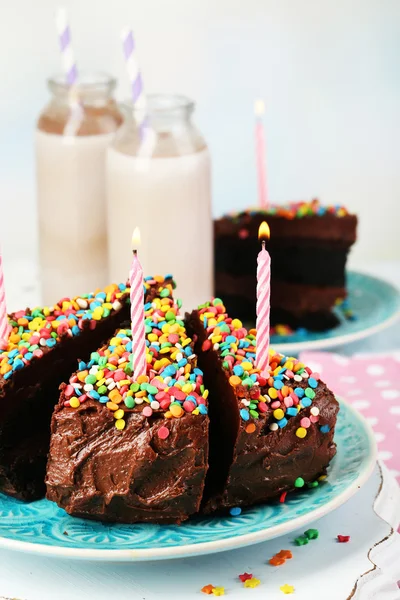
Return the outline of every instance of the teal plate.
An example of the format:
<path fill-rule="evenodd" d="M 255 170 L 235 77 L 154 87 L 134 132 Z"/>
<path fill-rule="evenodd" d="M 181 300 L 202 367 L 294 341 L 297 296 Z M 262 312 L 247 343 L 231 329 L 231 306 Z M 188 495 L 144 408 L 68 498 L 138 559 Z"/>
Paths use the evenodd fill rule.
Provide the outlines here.
<path fill-rule="evenodd" d="M 326 349 L 331 348 L 359 340 L 381 331 L 392 324 L 400 315 L 400 291 L 384 280 L 350 270 L 347 274 L 347 287 L 349 304 L 356 318 L 354 321 L 347 320 L 339 310 L 337 315 L 341 323 L 335 328 L 325 332 L 312 332 L 306 331 L 289 335 L 271 335 L 271 344 L 275 350 L 287 355 L 307 350 Z"/>
<path fill-rule="evenodd" d="M 246 509 L 238 517 L 220 516 L 192 519 L 179 526 L 146 524 L 126 525 L 109 525 L 70 517 L 53 503 L 44 499 L 27 505 L 0 494 L 0 547 L 51 556 L 81 559 L 111 561 L 135 561 L 177 558 L 217 552 L 241 547 L 274 538 L 304 526 L 337 508 L 355 494 L 372 473 L 376 460 L 376 446 L 372 432 L 362 417 L 342 400 L 335 437 L 339 451 L 329 467 L 328 479 L 318 487 L 289 494 L 284 504 L 274 503 Z"/>

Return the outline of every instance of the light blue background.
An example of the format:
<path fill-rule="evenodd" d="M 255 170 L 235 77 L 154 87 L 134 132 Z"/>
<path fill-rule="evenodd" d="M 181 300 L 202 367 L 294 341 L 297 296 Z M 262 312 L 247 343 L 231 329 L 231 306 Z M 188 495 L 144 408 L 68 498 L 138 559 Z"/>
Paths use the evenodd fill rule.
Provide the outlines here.
<path fill-rule="evenodd" d="M 82 69 L 102 69 L 117 75 L 121 83 L 117 94 L 122 99 L 128 92 L 119 36 L 122 25 L 134 27 L 145 84 L 149 91 L 180 91 L 198 100 L 196 119 L 211 147 L 214 165 L 214 214 L 256 203 L 256 184 L 253 135 L 253 102 L 258 97 L 264 98 L 270 198 L 277 202 L 318 196 L 326 203 L 344 203 L 361 215 L 359 242 L 353 252 L 352 261 L 400 258 L 398 231 L 400 186 L 399 161 L 400 118 L 399 111 L 400 2 L 396 0 L 240 0 L 149 0 L 133 3 L 128 0 L 66 0 L 65 5 L 69 14 L 78 66 Z M 54 17 L 58 2 L 52 0 L 3 2 L 0 24 L 0 75 L 3 89 L 0 98 L 0 193 L 1 203 L 0 236 L 6 258 L 36 253 L 36 222 L 33 165 L 33 125 L 47 98 L 45 77 L 61 68 Z"/>

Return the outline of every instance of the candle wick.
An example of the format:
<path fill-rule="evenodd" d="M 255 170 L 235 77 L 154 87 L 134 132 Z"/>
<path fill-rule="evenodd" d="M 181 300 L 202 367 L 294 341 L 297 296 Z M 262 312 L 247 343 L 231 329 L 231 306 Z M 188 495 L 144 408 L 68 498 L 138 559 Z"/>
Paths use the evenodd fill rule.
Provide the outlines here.
<path fill-rule="evenodd" d="M 265 250 L 265 240 L 262 240 L 262 250 Z"/>
<path fill-rule="evenodd" d="M 137 256 L 137 249 L 133 249 L 133 255 L 136 256 Z"/>

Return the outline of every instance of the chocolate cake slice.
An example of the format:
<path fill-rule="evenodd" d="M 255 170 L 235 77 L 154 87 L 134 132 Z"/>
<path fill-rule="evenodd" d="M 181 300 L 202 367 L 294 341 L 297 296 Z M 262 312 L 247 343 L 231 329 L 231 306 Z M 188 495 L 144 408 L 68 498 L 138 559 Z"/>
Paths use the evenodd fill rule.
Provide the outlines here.
<path fill-rule="evenodd" d="M 256 260 L 260 247 L 258 239 L 258 229 L 261 222 L 266 219 L 271 229 L 271 238 L 266 245 L 271 257 L 271 324 L 287 324 L 294 329 L 302 327 L 312 330 L 325 330 L 337 325 L 338 321 L 332 310 L 336 303 L 346 297 L 345 267 L 349 249 L 356 239 L 357 216 L 351 214 L 343 207 L 324 207 L 316 199 L 311 202 L 293 203 L 286 206 L 273 206 L 266 210 L 251 210 L 226 216 L 214 221 L 215 265 L 215 294 L 223 299 L 229 313 L 234 314 L 246 322 L 255 323 L 256 289 Z"/>
<path fill-rule="evenodd" d="M 59 394 L 58 389 L 62 381 L 66 381 L 75 367 L 77 358 L 88 359 L 91 351 L 111 335 L 114 330 L 129 318 L 129 289 L 123 284 L 109 286 L 102 291 L 74 298 L 63 298 L 58 304 L 51 307 L 28 309 L 11 314 L 9 318 L 12 329 L 7 342 L 0 347 L 0 491 L 23 500 L 35 500 L 45 495 L 44 477 L 50 438 L 50 419 Z"/>
<path fill-rule="evenodd" d="M 47 497 L 66 510 L 70 515 L 104 521 L 131 523 L 137 522 L 180 523 L 199 510 L 208 464 L 208 440 L 207 391 L 204 387 L 202 371 L 197 367 L 197 358 L 172 294 L 172 282 L 159 282 L 156 296 L 145 305 L 147 360 L 147 374 L 134 380 L 132 374 L 132 336 L 129 328 L 119 329 L 107 343 L 91 355 L 88 363 L 80 363 L 79 368 L 61 388 L 62 392 L 51 422 L 51 441 L 46 479 Z"/>
<path fill-rule="evenodd" d="M 195 340 L 195 351 L 199 357 L 199 365 L 204 373 L 204 380 L 209 389 L 210 443 L 209 468 L 203 502 L 204 513 L 220 509 L 262 503 L 277 497 L 284 492 L 307 485 L 311 487 L 318 485 L 318 477 L 325 474 L 326 468 L 337 451 L 333 440 L 338 404 L 333 394 L 320 379 L 319 375 L 294 358 L 285 357 L 270 351 L 269 377 L 263 377 L 255 365 L 255 330 L 247 331 L 239 320 L 230 318 L 221 300 L 217 299 L 187 316 L 188 330 Z"/>

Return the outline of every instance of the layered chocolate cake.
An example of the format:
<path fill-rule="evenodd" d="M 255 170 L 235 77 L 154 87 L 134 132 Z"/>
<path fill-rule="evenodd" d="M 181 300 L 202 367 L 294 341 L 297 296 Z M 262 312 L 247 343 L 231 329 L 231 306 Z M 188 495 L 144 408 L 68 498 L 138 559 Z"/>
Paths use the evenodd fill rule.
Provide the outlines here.
<path fill-rule="evenodd" d="M 207 391 L 204 386 L 202 370 L 198 367 L 193 340 L 188 336 L 183 319 L 179 315 L 178 304 L 172 299 L 172 282 L 147 279 L 146 286 L 153 286 L 156 292 L 152 299 L 148 299 L 145 308 L 147 374 L 134 379 L 132 375 L 132 331 L 127 328 L 118 329 L 107 343 L 91 355 L 89 362 L 81 362 L 78 369 L 62 387 L 62 393 L 51 422 L 51 441 L 46 480 L 48 497 L 72 515 L 104 521 L 131 523 L 149 521 L 164 523 L 180 523 L 199 510 L 208 466 L 208 440 Z"/>
<path fill-rule="evenodd" d="M 195 350 L 199 357 L 199 365 L 204 373 L 204 380 L 209 390 L 210 442 L 209 468 L 203 502 L 203 512 L 210 512 L 224 508 L 250 505 L 265 502 L 295 488 L 318 486 L 318 476 L 323 475 L 336 452 L 336 446 L 333 440 L 338 404 L 333 394 L 321 380 L 319 375 L 294 358 L 285 357 L 270 351 L 269 374 L 264 377 L 255 365 L 256 349 L 256 330 L 246 331 L 240 320 L 230 318 L 221 300 L 216 299 L 188 316 L 188 331 L 196 339 Z"/>
<path fill-rule="evenodd" d="M 56 306 L 23 310 L 10 315 L 9 320 L 12 329 L 7 342 L 0 346 L 0 491 L 20 499 L 29 500 L 40 498 L 45 492 L 44 478 L 50 438 L 50 419 L 59 394 L 58 388 L 61 382 L 67 380 L 74 369 L 78 358 L 88 359 L 91 351 L 109 337 L 116 328 L 129 318 L 129 289 L 123 284 L 107 286 L 103 291 L 70 299 L 65 297 Z"/>
<path fill-rule="evenodd" d="M 326 207 L 315 200 L 311 202 L 293 203 L 286 206 L 273 206 L 267 210 L 251 210 L 226 216 L 214 221 L 215 259 L 215 294 L 223 299 L 229 313 L 234 314 L 246 322 L 255 323 L 256 289 L 256 260 L 260 247 L 258 239 L 258 228 L 263 219 L 268 222 L 271 232 L 271 238 L 266 246 L 271 256 L 271 324 L 287 324 L 294 329 L 301 327 L 311 330 L 325 330 L 337 325 L 338 321 L 332 310 L 336 303 L 346 297 L 345 267 L 349 249 L 356 239 L 357 216 L 351 214 L 343 207 Z"/>
<path fill-rule="evenodd" d="M 72 515 L 104 521 L 133 523 L 137 522 L 180 523 L 197 512 L 210 513 L 218 510 L 266 502 L 296 488 L 317 486 L 337 448 L 333 440 L 338 404 L 319 376 L 296 359 L 270 352 L 269 374 L 262 376 L 256 365 L 255 330 L 248 332 L 239 320 L 230 318 L 221 300 L 217 299 L 182 319 L 173 298 L 171 284 L 160 283 L 156 297 L 145 305 L 147 360 L 147 374 L 134 381 L 131 365 L 132 335 L 128 328 L 119 329 L 108 343 L 92 354 L 88 363 L 81 362 L 78 369 L 62 387 L 61 397 L 52 419 L 52 432 L 47 475 L 47 496 Z"/>

